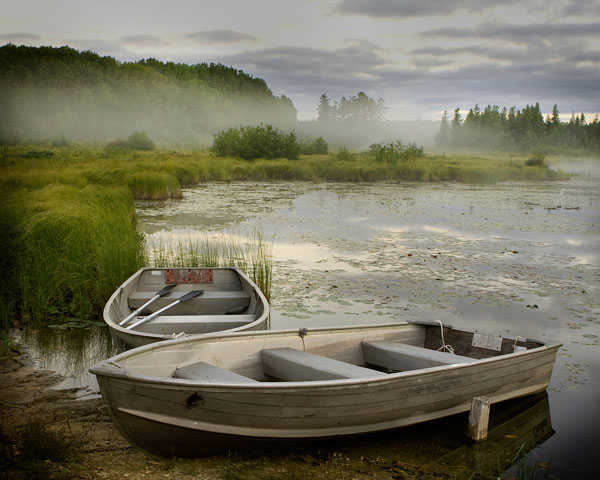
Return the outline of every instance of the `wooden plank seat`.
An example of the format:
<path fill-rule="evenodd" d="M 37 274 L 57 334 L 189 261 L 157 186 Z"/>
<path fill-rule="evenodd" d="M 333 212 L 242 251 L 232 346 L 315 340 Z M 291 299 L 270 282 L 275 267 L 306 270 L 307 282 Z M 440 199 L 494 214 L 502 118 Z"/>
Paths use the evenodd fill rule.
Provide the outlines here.
<path fill-rule="evenodd" d="M 473 362 L 475 359 L 445 352 L 428 349 L 416 346 L 393 341 L 362 341 L 361 345 L 364 359 L 366 363 L 398 371 L 414 370 L 438 366 Z"/>
<path fill-rule="evenodd" d="M 197 380 L 208 383 L 224 383 L 233 384 L 248 383 L 259 383 L 258 381 L 235 373 L 231 371 L 203 362 L 199 362 L 176 368 L 173 373 L 174 378 Z"/>
<path fill-rule="evenodd" d="M 238 307 L 248 307 L 250 304 L 250 295 L 245 291 L 237 290 L 239 291 L 205 291 L 200 295 L 174 307 L 172 311 L 175 314 L 179 309 L 184 308 L 187 310 L 196 309 L 200 312 L 207 314 L 226 314 L 228 310 Z M 170 304 L 184 295 L 189 292 L 181 291 L 172 292 L 156 300 L 148 307 L 148 311 L 152 312 Z M 156 294 L 155 292 L 132 292 L 128 298 L 129 307 L 134 310 L 142 306 Z"/>
<path fill-rule="evenodd" d="M 146 323 L 139 325 L 135 330 L 148 333 L 167 334 L 174 332 L 184 332 L 189 334 L 208 333 L 225 330 L 242 326 L 252 322 L 256 320 L 256 316 L 251 314 L 225 315 L 170 315 L 166 314 L 157 317 Z"/>
<path fill-rule="evenodd" d="M 310 381 L 355 378 L 380 378 L 384 373 L 329 358 L 290 348 L 261 349 L 261 355 L 263 371 L 266 375 L 285 381 Z"/>

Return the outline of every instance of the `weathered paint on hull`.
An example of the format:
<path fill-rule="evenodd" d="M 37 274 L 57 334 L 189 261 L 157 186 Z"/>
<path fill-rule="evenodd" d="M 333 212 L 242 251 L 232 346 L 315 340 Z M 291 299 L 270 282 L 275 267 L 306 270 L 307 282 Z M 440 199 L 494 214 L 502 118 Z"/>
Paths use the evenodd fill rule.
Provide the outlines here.
<path fill-rule="evenodd" d="M 508 355 L 466 365 L 433 368 L 420 371 L 391 374 L 379 380 L 356 382 L 323 382 L 319 385 L 287 386 L 280 384 L 234 387 L 227 386 L 167 385 L 154 381 L 98 376 L 104 399 L 117 426 L 125 438 L 138 448 L 164 456 L 202 456 L 229 449 L 267 447 L 284 441 L 293 443 L 380 431 L 409 425 L 467 411 L 474 396 L 484 395 L 497 402 L 542 391 L 548 386 L 558 346 L 542 347 L 516 356 Z"/>

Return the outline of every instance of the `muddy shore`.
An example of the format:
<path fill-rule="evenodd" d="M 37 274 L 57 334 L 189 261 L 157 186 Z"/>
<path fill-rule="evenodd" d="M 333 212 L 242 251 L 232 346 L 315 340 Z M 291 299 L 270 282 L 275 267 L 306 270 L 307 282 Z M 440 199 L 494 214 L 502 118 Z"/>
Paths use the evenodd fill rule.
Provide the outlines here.
<path fill-rule="evenodd" d="M 33 361 L 22 351 L 13 350 L 0 359 L 0 478 L 105 479 L 139 478 L 150 479 L 176 479 L 180 478 L 242 480 L 249 479 L 310 479 L 448 479 L 463 478 L 463 473 L 455 474 L 457 466 L 424 465 L 419 462 L 418 449 L 428 449 L 426 437 L 411 439 L 411 429 L 403 429 L 402 433 L 394 436 L 380 435 L 363 442 L 338 442 L 334 445 L 318 445 L 286 450 L 231 453 L 218 456 L 196 459 L 169 459 L 150 456 L 135 449 L 123 439 L 111 421 L 101 398 L 77 399 L 77 389 L 61 390 L 54 388 L 63 378 L 50 370 L 35 370 Z M 32 424 L 36 425 L 46 437 L 67 448 L 66 458 L 60 461 L 44 459 L 44 445 L 38 445 L 38 455 L 24 455 L 25 443 Z M 409 443 L 414 443 L 407 454 L 402 447 Z M 390 455 L 390 443 L 394 444 L 397 454 Z M 59 447 L 51 445 L 51 450 Z"/>

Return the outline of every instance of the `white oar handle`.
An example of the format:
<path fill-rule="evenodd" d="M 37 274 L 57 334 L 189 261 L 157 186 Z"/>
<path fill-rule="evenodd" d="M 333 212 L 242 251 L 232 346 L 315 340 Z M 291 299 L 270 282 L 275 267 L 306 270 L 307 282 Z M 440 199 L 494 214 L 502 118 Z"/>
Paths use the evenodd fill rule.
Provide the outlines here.
<path fill-rule="evenodd" d="M 202 290 L 197 290 L 189 292 L 179 299 L 146 317 L 145 317 L 134 323 L 124 328 L 131 329 L 139 325 L 150 321 L 158 316 L 165 311 L 172 308 L 178 304 L 200 295 L 205 291 Z"/>
<path fill-rule="evenodd" d="M 149 321 L 163 313 L 165 311 L 182 302 L 180 300 L 176 300 L 176 301 L 160 309 L 148 316 L 143 318 L 132 324 L 127 326 L 126 329 L 132 329 L 137 326 L 141 324 L 145 323 Z"/>
<path fill-rule="evenodd" d="M 123 326 L 125 324 L 141 312 L 145 308 L 155 301 L 157 299 L 165 295 L 175 288 L 176 284 L 167 285 L 160 290 L 148 301 L 143 305 L 134 311 L 123 320 L 119 322 L 119 326 Z"/>
<path fill-rule="evenodd" d="M 131 313 L 130 315 L 120 322 L 119 321 L 119 326 L 122 326 L 128 322 L 137 315 L 145 308 L 155 301 L 157 299 L 161 296 L 157 294 L 144 304 L 140 307 Z"/>

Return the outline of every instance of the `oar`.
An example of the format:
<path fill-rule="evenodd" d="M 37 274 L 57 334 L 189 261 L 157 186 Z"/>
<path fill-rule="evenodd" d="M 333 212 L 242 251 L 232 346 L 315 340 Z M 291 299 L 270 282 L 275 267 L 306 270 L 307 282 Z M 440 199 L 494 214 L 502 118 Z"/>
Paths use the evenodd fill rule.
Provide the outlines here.
<path fill-rule="evenodd" d="M 203 290 L 194 290 L 189 292 L 171 304 L 168 305 L 146 317 L 145 317 L 134 323 L 125 327 L 127 329 L 131 329 L 137 326 L 150 321 L 160 315 L 164 312 L 172 308 L 178 304 L 200 295 L 205 291 Z"/>
<path fill-rule="evenodd" d="M 134 311 L 132 313 L 119 323 L 119 326 L 122 326 L 128 322 L 137 315 L 144 309 L 152 303 L 157 299 L 163 296 L 171 291 L 176 285 L 172 284 L 173 285 L 168 285 L 163 288 L 154 295 L 150 300 L 140 307 Z"/>

